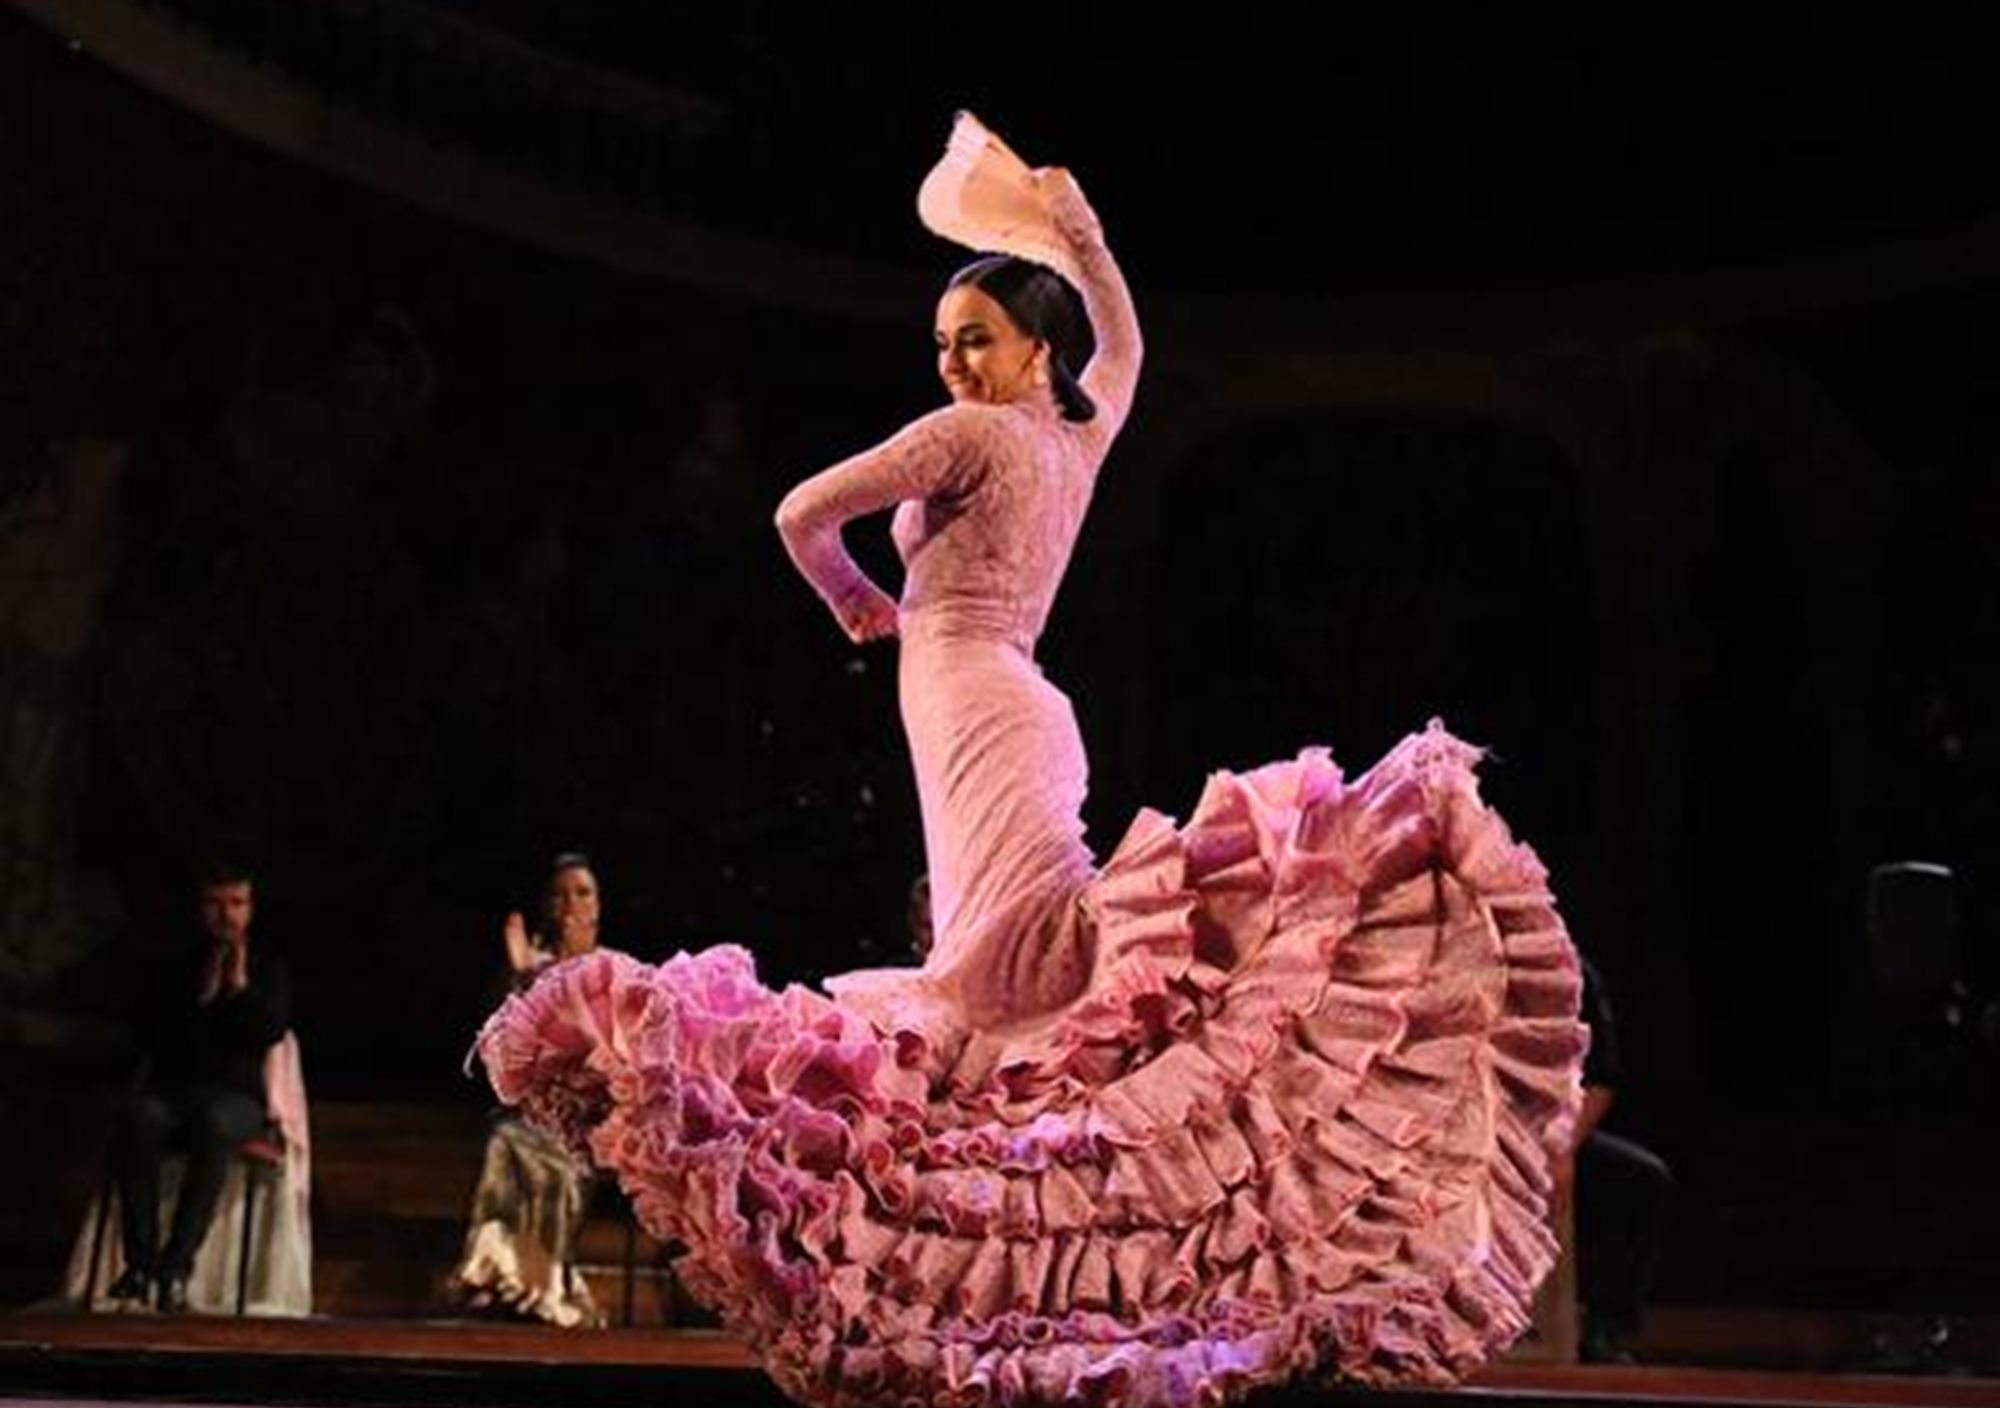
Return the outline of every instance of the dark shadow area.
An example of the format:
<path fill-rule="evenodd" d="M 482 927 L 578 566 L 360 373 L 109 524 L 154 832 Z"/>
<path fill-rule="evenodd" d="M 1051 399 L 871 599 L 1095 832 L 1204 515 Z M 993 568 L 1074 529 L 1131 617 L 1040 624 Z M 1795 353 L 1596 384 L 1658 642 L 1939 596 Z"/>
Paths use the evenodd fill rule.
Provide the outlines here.
<path fill-rule="evenodd" d="M 1294 84 L 1260 117 L 1235 38 L 1224 85 L 1161 119 L 1180 147 L 1131 115 L 1158 86 L 1139 69 L 1041 112 L 1021 140 L 1109 174 L 1106 219 L 1159 335 L 1132 425 L 1114 455 L 1042 658 L 1076 703 L 1092 757 L 1091 840 L 1106 853 L 1142 804 L 1185 816 L 1207 775 L 1326 745 L 1353 776 L 1434 715 L 1491 752 L 1482 785 L 1549 865 L 1571 926 L 1616 995 L 1628 1081 L 1609 1120 L 1673 1164 L 1678 1199 L 1654 1289 L 1657 1357 L 1772 1364 L 1788 1343 L 1731 1339 L 1725 1322 L 1754 1308 L 1844 1318 L 1797 1354 L 1840 1367 L 1917 1352 L 1853 1344 L 1864 1313 L 1990 1326 L 2000 1314 L 1995 1095 L 2000 1076 L 2000 417 L 1989 389 L 2000 289 L 1990 273 L 1919 287 L 1889 241 L 1975 228 L 1993 193 L 1902 157 L 1967 117 L 1974 91 L 1881 58 L 1927 105 L 1874 118 L 1834 78 L 1853 54 L 1719 59 L 1686 85 L 1632 52 L 1531 112 L 1498 75 L 1398 48 L 1384 75 L 1320 102 Z M 447 220 L 217 130 L 8 9 L 0 27 L 0 731 L 0 1135 L 24 1150 L 0 1174 L 0 1299 L 49 1295 L 104 1168 L 144 958 L 190 920 L 190 871 L 226 855 L 255 868 L 258 940 L 290 961 L 307 1085 L 324 1118 L 316 1199 L 324 1309 L 382 1317 L 430 1312 L 478 1165 L 486 1090 L 461 1065 L 492 999 L 505 914 L 536 909 L 549 856 L 583 848 L 604 884 L 603 942 L 644 957 L 741 942 L 773 984 L 899 961 L 922 843 L 889 650 L 849 648 L 787 563 L 770 518 L 787 488 L 935 404 L 928 307 L 850 318 L 714 293 L 700 268 L 649 279 Z M 955 252 L 924 241 L 906 207 L 951 106 L 931 70 L 870 85 L 870 60 L 810 62 L 824 28 L 711 18 L 651 71 L 516 4 L 448 44 L 449 85 L 381 84 L 375 8 L 326 5 L 361 29 L 241 34 L 245 5 L 190 0 L 155 8 L 234 37 L 235 50 L 452 151 L 503 157 L 525 123 L 547 140 L 515 158 L 528 177 L 633 211 L 942 280 Z M 1480 295 L 1602 277 L 1655 313 L 1610 327 L 1538 303 L 1508 324 Z M 1835 248 L 1880 251 L 1879 281 L 1763 315 L 1755 295 Z M 1282 205 L 1287 188 L 1336 181 L 1351 228 Z M 1297 320 L 1254 346 L 1246 307 L 1273 291 L 1297 297 Z M 617 1260 L 623 1205 L 603 1204 L 587 1237 L 599 1270 Z M 1376 297 L 1368 342 L 1326 312 L 1349 293 Z M 1025 104 L 1025 78 L 978 69 L 974 93 Z M 1740 308 L 1697 276 L 1724 264 L 1748 271 Z M 854 534 L 857 555 L 894 581 L 886 533 Z M 1554 143 L 1530 171 L 1499 160 L 1538 132 Z M 659 108 L 611 102 L 625 81 L 671 92 Z M 1576 56 L 1541 53 L 1519 70 L 1544 81 Z M 577 67 L 542 87 L 536 44 Z M 553 128 L 523 115 L 521 93 L 544 93 Z"/>

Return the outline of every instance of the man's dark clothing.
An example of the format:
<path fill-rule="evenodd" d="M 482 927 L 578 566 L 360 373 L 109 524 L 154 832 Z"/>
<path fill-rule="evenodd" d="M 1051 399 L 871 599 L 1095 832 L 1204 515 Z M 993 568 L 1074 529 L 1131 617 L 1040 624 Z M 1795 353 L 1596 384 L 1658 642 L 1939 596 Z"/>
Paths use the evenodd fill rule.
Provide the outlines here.
<path fill-rule="evenodd" d="M 1657 1155 L 1635 1143 L 1600 1130 L 1593 1131 L 1577 1151 L 1575 1174 L 1580 1291 L 1594 1332 L 1613 1344 L 1635 1333 L 1650 1285 L 1673 1188 L 1671 1172 Z M 1584 983 L 1580 1014 L 1592 1035 L 1583 1075 L 1584 1086 L 1616 1091 L 1624 1079 L 1613 1015 L 1599 975 L 1588 960 L 1583 960 Z"/>
<path fill-rule="evenodd" d="M 288 972 L 277 958 L 252 950 L 245 987 L 202 1000 L 220 956 L 207 938 L 171 955 L 151 976 L 139 1013 L 140 1075 L 124 1110 L 120 1144 L 119 1185 L 126 1264 L 163 1277 L 186 1277 L 212 1219 L 235 1147 L 266 1127 L 265 1054 L 290 1026 L 291 987 Z M 176 1150 L 189 1158 L 167 1245 L 160 1248 L 157 1210 L 162 1160 Z"/>

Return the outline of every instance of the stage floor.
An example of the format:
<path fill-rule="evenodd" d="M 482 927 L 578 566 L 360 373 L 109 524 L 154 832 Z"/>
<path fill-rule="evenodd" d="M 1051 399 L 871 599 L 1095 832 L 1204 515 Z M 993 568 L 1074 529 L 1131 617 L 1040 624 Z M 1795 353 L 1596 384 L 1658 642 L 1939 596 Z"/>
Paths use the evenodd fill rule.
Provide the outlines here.
<path fill-rule="evenodd" d="M 694 1331 L 565 1332 L 541 1327 L 457 1321 L 267 1320 L 22 1313 L 0 1317 L 0 1398 L 8 1404 L 136 1404 L 213 1405 L 320 1404 L 539 1405 L 784 1404 L 785 1400 L 729 1335 Z M 1458 1391 L 1400 1390 L 1393 1396 L 1400 1408 L 1431 1402 L 1561 1403 L 1570 1408 L 1632 1404 L 1745 1405 L 1882 1405 L 1886 1408 L 2000 1408 L 2000 1380 L 1880 1375 L 1835 1375 L 1649 1366 L 1537 1366 L 1503 1364 L 1491 1367 Z M 1314 1388 L 1267 1393 L 1252 1401 L 1271 1408 L 1374 1398 L 1360 1389 Z"/>

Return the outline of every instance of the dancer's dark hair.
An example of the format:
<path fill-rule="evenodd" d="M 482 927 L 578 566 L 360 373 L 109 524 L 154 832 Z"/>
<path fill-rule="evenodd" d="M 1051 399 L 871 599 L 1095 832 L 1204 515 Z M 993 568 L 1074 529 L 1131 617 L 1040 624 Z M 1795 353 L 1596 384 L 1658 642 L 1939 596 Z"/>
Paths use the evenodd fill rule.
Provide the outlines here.
<path fill-rule="evenodd" d="M 1094 418 L 1097 407 L 1078 382 L 1074 369 L 1086 365 L 1093 351 L 1093 337 L 1079 296 L 1068 282 L 1048 267 L 1010 255 L 985 256 L 959 270 L 949 281 L 948 288 L 973 287 L 996 300 L 1025 335 L 1048 342 L 1051 387 L 1065 419 L 1084 423 Z"/>

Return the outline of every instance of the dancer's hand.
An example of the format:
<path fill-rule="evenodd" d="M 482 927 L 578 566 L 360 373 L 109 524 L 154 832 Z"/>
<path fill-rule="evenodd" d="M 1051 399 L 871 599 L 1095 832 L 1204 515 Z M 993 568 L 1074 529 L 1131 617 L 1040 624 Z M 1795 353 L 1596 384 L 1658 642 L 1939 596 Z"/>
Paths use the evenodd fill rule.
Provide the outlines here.
<path fill-rule="evenodd" d="M 1103 237 L 1101 223 L 1071 172 L 1065 167 L 1041 167 L 1030 171 L 1029 177 L 1042 204 L 1059 235 L 1071 242 L 1100 243 Z"/>
<path fill-rule="evenodd" d="M 898 608 L 895 600 L 873 583 L 865 581 L 842 599 L 834 609 L 839 624 L 850 640 L 856 644 L 894 637 L 898 630 Z"/>
<path fill-rule="evenodd" d="M 1069 169 L 1058 165 L 1031 169 L 1029 176 L 1039 193 L 1046 198 L 1056 198 L 1060 192 L 1066 199 L 1082 199 L 1081 191 Z"/>

